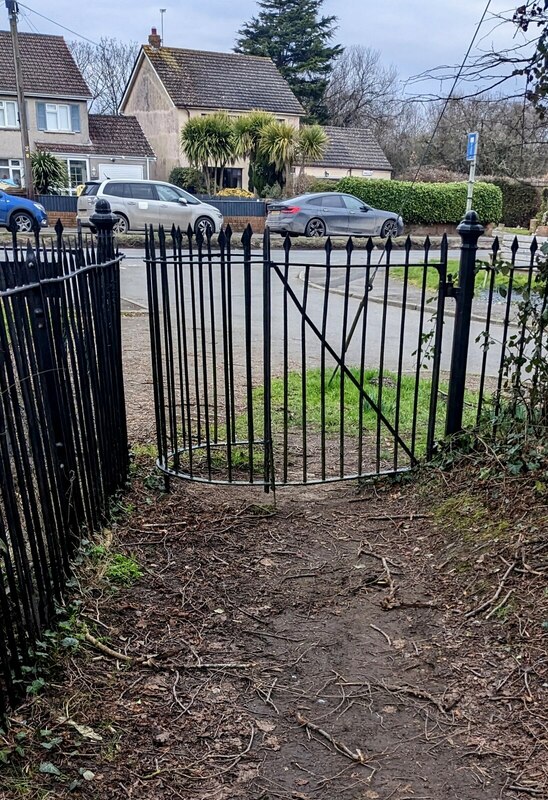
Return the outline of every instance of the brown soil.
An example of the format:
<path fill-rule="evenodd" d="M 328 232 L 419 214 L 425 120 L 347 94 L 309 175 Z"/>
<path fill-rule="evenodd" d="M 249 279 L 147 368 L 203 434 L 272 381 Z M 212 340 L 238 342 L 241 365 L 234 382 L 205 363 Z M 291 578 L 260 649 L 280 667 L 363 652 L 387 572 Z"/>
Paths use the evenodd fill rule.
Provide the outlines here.
<path fill-rule="evenodd" d="M 275 498 L 256 489 L 225 489 L 174 482 L 167 496 L 145 447 L 139 446 L 132 488 L 123 499 L 126 511 L 105 541 L 111 552 L 134 556 L 144 575 L 130 586 L 120 587 L 107 578 L 103 561 L 80 574 L 82 606 L 69 634 L 83 639 L 74 653 L 58 647 L 44 691 L 12 714 L 9 731 L 0 737 L 0 796 L 4 800 L 82 797 L 88 799 L 191 800 L 519 800 L 548 797 L 548 596 L 546 592 L 547 510 L 543 485 L 521 479 L 480 479 L 474 463 L 447 475 L 431 470 L 413 482 L 286 489 Z M 135 442 L 154 438 L 154 418 L 146 342 L 148 319 L 124 320 L 130 434 Z M 94 638 L 84 640 L 82 622 Z"/>
<path fill-rule="evenodd" d="M 10 738 L 22 730 L 35 731 L 22 759 L 15 757 L 0 779 L 1 797 L 186 798 L 266 798 L 392 800 L 490 800 L 548 795 L 547 742 L 546 601 L 542 568 L 548 544 L 540 526 L 545 507 L 537 502 L 537 524 L 519 528 L 513 506 L 503 512 L 511 527 L 491 515 L 501 506 L 495 491 L 468 493 L 465 474 L 453 476 L 452 501 L 439 500 L 443 477 L 431 476 L 418 484 L 327 488 L 288 490 L 278 494 L 276 510 L 267 496 L 174 483 L 171 495 L 159 493 L 148 463 L 142 463 L 127 502 L 134 510 L 119 524 L 111 549 L 134 555 L 145 575 L 129 588 L 115 589 L 106 581 L 84 593 L 83 618 L 96 638 L 104 637 L 110 648 L 133 658 L 129 663 L 86 642 L 61 666 L 44 693 L 15 714 Z M 516 562 L 499 598 L 513 588 L 513 600 L 486 620 L 496 601 L 477 614 L 465 616 L 493 595 L 509 565 Z M 38 730 L 47 729 L 62 740 L 49 752 L 40 749 Z M 26 764 L 28 795 L 16 793 L 17 764 Z M 62 718 L 90 727 L 103 741 L 94 741 Z M 61 776 L 39 774 L 39 763 L 53 762 Z M 531 499 L 520 489 L 519 506 L 530 509 Z M 94 773 L 88 783 L 80 773 Z"/>

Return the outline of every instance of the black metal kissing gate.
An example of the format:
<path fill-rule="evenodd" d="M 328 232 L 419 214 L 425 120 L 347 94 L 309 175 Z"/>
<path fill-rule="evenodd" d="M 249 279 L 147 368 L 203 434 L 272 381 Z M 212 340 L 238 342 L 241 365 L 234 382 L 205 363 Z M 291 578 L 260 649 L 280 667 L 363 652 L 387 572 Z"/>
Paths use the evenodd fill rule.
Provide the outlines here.
<path fill-rule="evenodd" d="M 344 250 L 336 250 L 329 239 L 317 255 L 293 249 L 289 237 L 275 250 L 266 232 L 261 251 L 254 249 L 250 227 L 237 244 L 229 228 L 215 242 L 175 231 L 147 231 L 147 271 L 159 465 L 166 475 L 213 483 L 256 484 L 268 489 L 280 485 L 321 483 L 408 470 L 418 459 L 430 456 L 437 440 L 479 420 L 487 393 L 499 390 L 512 304 L 505 300 L 506 314 L 497 316 L 494 265 L 498 257 L 498 241 L 483 268 L 487 287 L 482 309 L 472 309 L 478 237 L 484 232 L 473 211 L 461 224 L 462 248 L 450 254 L 446 236 L 436 252 L 428 239 L 418 254 L 408 239 L 403 249 L 396 249 L 389 240 L 381 253 L 371 240 L 360 250 L 349 240 Z M 448 273 L 450 257 L 460 259 L 458 289 Z M 483 347 L 480 336 L 491 337 L 500 332 L 500 347 Z M 528 269 L 532 275 L 534 251 Z"/>
<path fill-rule="evenodd" d="M 125 484 L 128 471 L 128 450 L 122 368 L 119 257 L 113 250 L 113 218 L 107 206 L 93 218 L 98 230 L 97 240 L 84 245 L 81 235 L 74 241 L 63 239 L 62 225 L 56 229 L 57 237 L 49 242 L 38 238 L 23 251 L 14 234 L 12 246 L 0 250 L 0 718 L 9 702 L 14 703 L 25 687 L 24 666 L 31 666 L 43 630 L 50 624 L 63 597 L 70 570 L 70 562 L 84 534 L 100 526 L 111 495 Z"/>

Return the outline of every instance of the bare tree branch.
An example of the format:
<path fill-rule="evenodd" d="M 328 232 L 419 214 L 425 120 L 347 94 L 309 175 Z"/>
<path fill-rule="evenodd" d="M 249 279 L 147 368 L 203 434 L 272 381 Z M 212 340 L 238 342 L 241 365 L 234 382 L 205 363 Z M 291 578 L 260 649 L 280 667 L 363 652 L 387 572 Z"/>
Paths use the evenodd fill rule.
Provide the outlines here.
<path fill-rule="evenodd" d="M 114 38 L 103 37 L 97 47 L 85 41 L 71 42 L 68 46 L 85 79 L 92 95 L 90 110 L 94 113 L 109 114 L 117 114 L 119 105 L 126 85 L 132 70 L 139 48 L 137 42 L 126 43 Z"/>

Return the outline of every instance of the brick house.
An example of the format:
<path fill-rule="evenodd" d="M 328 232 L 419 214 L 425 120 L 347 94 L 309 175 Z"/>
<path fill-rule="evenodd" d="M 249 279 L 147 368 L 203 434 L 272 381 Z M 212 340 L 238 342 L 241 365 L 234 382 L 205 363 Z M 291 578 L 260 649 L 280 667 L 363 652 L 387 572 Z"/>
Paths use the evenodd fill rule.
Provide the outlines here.
<path fill-rule="evenodd" d="M 154 153 L 136 119 L 102 115 L 90 115 L 87 110 L 91 94 L 63 38 L 51 35 L 19 33 L 24 87 L 29 125 L 30 150 L 48 150 L 67 163 L 69 178 L 68 192 L 73 194 L 76 186 L 91 178 L 114 177 L 148 178 L 154 160 Z M 24 166 L 20 131 L 11 34 L 0 30 L 0 179 L 7 178 L 24 186 Z"/>

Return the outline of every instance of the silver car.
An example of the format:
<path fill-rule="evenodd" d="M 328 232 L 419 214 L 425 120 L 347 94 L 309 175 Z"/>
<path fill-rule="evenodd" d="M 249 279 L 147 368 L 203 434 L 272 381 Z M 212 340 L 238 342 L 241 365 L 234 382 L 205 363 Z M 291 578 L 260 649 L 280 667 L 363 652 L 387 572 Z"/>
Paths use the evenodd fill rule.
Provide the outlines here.
<path fill-rule="evenodd" d="M 157 226 L 162 225 L 169 230 L 174 225 L 185 232 L 190 225 L 195 232 L 200 231 L 205 237 L 209 230 L 212 234 L 220 232 L 223 222 L 223 216 L 218 209 L 202 201 L 180 188 L 168 183 L 157 181 L 108 179 L 103 181 L 87 182 L 78 200 L 78 219 L 83 226 L 90 227 L 90 216 L 93 215 L 96 201 L 101 198 L 108 200 L 112 211 L 118 219 L 115 229 L 117 233 L 126 233 L 130 231 L 143 230 L 150 225 Z"/>
<path fill-rule="evenodd" d="M 272 232 L 293 235 L 304 235 L 308 237 L 319 237 L 329 235 L 394 237 L 403 234 L 404 221 L 397 213 L 375 209 L 352 195 L 335 192 L 300 195 L 291 199 L 269 204 L 266 224 Z"/>

